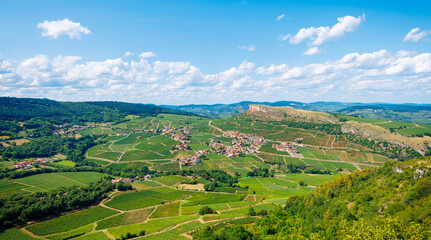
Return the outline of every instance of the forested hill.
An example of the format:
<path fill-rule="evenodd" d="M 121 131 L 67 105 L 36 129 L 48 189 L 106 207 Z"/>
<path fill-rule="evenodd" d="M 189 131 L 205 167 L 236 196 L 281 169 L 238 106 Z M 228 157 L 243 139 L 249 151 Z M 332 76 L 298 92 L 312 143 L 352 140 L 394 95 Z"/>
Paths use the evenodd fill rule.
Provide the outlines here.
<path fill-rule="evenodd" d="M 170 105 L 162 105 L 162 106 L 173 109 L 183 111 L 190 112 L 201 115 L 206 116 L 212 117 L 221 118 L 229 117 L 237 115 L 245 111 L 252 105 L 280 106 L 288 106 L 299 109 L 312 110 L 317 111 L 330 112 L 335 111 L 351 106 L 355 105 L 355 103 L 328 102 L 305 103 L 292 101 L 263 102 L 242 101 L 244 102 L 229 104 L 200 105 L 182 105 L 178 106 Z"/>
<path fill-rule="evenodd" d="M 365 118 L 380 119 L 398 121 L 405 121 L 426 124 L 431 124 L 431 104 L 381 104 L 379 105 L 371 105 L 353 106 L 338 110 L 337 113 L 356 116 Z"/>
<path fill-rule="evenodd" d="M 318 102 L 306 103 L 290 101 L 266 102 L 255 102 L 246 101 L 238 103 L 226 104 L 202 105 L 182 105 L 178 106 L 168 105 L 163 106 L 169 108 L 176 110 L 189 112 L 205 116 L 220 118 L 224 118 L 234 116 L 246 111 L 251 105 L 280 106 L 288 106 L 296 109 L 300 109 L 312 111 L 339 113 L 346 115 L 350 115 L 373 119 L 377 119 L 412 122 L 424 124 L 431 124 L 431 104 L 398 104 L 376 103 L 356 103 L 334 102 Z"/>
<path fill-rule="evenodd" d="M 122 119 L 128 114 L 143 116 L 153 115 L 161 113 L 190 114 L 170 109 L 149 104 L 139 104 L 107 101 L 99 102 L 62 102 L 46 99 L 20 98 L 0 97 L 0 119 L 13 121 L 11 120 L 23 121 L 35 118 L 43 118 L 55 123 L 74 122 L 100 122 L 117 121 Z"/>
<path fill-rule="evenodd" d="M 321 185 L 311 194 L 301 197 L 291 196 L 284 208 L 270 213 L 255 223 L 244 228 L 236 228 L 238 234 L 253 236 L 253 239 L 431 239 L 431 157 L 423 158 L 402 162 L 389 162 L 381 168 L 375 169 L 369 169 L 343 176 L 332 182 Z M 202 230 L 194 235 L 195 239 L 223 239 L 216 237 L 224 236 L 228 234 L 232 235 L 232 227 L 226 227 L 221 229 L 209 229 Z"/>

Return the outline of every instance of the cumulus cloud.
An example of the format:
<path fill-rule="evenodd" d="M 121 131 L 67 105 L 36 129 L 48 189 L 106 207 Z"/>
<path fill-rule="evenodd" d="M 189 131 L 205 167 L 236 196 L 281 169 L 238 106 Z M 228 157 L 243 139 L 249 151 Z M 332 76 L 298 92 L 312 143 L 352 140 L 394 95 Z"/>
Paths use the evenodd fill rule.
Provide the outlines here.
<path fill-rule="evenodd" d="M 423 31 L 419 32 L 420 30 L 420 28 L 418 27 L 410 30 L 406 36 L 405 36 L 403 41 L 405 42 L 408 41 L 417 42 L 421 40 L 428 40 L 424 38 L 431 33 L 431 31 Z"/>
<path fill-rule="evenodd" d="M 304 55 L 314 55 L 320 53 L 320 51 L 318 47 L 311 47 L 302 54 Z"/>
<path fill-rule="evenodd" d="M 365 14 L 356 18 L 352 16 L 346 16 L 337 18 L 338 23 L 331 27 L 327 26 L 316 27 L 302 28 L 297 32 L 298 33 L 289 39 L 290 43 L 294 44 L 298 44 L 304 41 L 308 41 L 308 44 L 311 45 L 317 46 L 329 41 L 343 36 L 347 33 L 356 31 L 356 30 L 363 21 L 365 21 Z"/>
<path fill-rule="evenodd" d="M 124 55 L 124 57 L 128 57 L 134 55 L 134 53 L 130 51 L 127 51 Z"/>
<path fill-rule="evenodd" d="M 37 28 L 43 29 L 42 30 L 42 36 L 45 37 L 49 37 L 55 39 L 62 35 L 66 35 L 73 39 L 75 38 L 80 39 L 81 35 L 84 34 L 91 34 L 90 30 L 86 27 L 81 26 L 81 24 L 77 22 L 74 22 L 68 19 L 62 19 L 64 20 L 50 21 L 45 20 L 45 21 L 41 23 L 38 23 Z"/>
<path fill-rule="evenodd" d="M 147 58 L 127 61 L 121 58 L 108 59 L 101 61 L 84 61 L 78 56 L 59 56 L 52 58 L 45 55 L 39 55 L 20 61 L 0 59 L 0 95 L 20 97 L 45 97 L 60 100 L 111 100 L 163 104 L 210 103 L 223 102 L 231 102 L 247 100 L 264 101 L 271 101 L 292 99 L 300 101 L 378 101 L 431 102 L 431 53 L 420 53 L 404 51 L 392 52 L 383 49 L 378 51 L 367 53 L 350 53 L 337 60 L 320 63 L 297 65 L 282 64 L 278 65 L 257 66 L 254 62 L 244 61 L 238 65 L 219 72 L 209 74 L 188 62 L 151 61 Z"/>
<path fill-rule="evenodd" d="M 277 16 L 276 20 L 279 21 L 283 19 L 284 17 L 285 19 L 285 14 L 280 14 L 282 15 Z"/>
<path fill-rule="evenodd" d="M 239 49 L 241 49 L 249 51 L 253 51 L 257 48 L 254 47 L 256 46 L 252 44 L 250 45 L 238 46 Z"/>
<path fill-rule="evenodd" d="M 157 56 L 155 53 L 151 52 L 143 52 L 138 56 L 141 58 L 149 58 Z"/>

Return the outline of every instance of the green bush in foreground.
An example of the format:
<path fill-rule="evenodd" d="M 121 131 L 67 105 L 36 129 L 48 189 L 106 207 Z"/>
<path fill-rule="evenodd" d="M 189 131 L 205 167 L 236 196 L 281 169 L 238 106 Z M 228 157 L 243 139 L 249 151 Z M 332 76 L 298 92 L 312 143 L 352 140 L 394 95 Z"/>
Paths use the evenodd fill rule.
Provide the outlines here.
<path fill-rule="evenodd" d="M 253 235 L 242 226 L 240 225 L 229 225 L 225 227 L 216 231 L 215 231 L 210 227 L 209 226 L 204 229 L 197 232 L 193 235 L 193 239 L 218 239 L 223 240 L 221 239 L 238 240 L 249 240 L 253 239 Z"/>
<path fill-rule="evenodd" d="M 312 193 L 304 196 L 292 196 L 288 199 L 284 208 L 268 212 L 256 212 L 251 206 L 248 212 L 249 216 L 258 215 L 264 216 L 252 224 L 244 225 L 244 229 L 234 229 L 230 225 L 219 229 L 209 228 L 198 231 L 194 235 L 194 239 L 249 239 L 247 232 L 255 239 L 267 240 L 274 239 L 424 239 L 431 239 L 431 157 L 425 157 L 405 162 L 388 162 L 382 168 L 359 171 L 341 177 L 320 186 Z M 239 235 L 231 235 L 236 230 Z"/>
<path fill-rule="evenodd" d="M 210 214 L 216 213 L 213 209 L 207 206 L 203 206 L 199 211 L 200 216 L 201 215 Z"/>

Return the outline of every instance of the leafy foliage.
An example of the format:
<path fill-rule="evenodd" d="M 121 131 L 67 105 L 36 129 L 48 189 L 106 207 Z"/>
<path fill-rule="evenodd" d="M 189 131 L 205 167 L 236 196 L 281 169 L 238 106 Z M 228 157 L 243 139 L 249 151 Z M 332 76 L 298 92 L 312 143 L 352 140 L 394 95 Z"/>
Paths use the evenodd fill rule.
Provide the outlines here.
<path fill-rule="evenodd" d="M 6 160 L 10 158 L 17 159 L 27 158 L 34 157 L 47 157 L 52 156 L 58 153 L 66 155 L 68 159 L 75 162 L 79 162 L 84 159 L 83 155 L 85 154 L 86 150 L 95 145 L 96 143 L 97 136 L 85 136 L 77 139 L 72 137 L 50 136 L 52 137 L 45 137 L 33 139 L 31 141 L 18 146 L 4 147 L 0 147 L 0 152 L 2 156 L 2 159 Z"/>
<path fill-rule="evenodd" d="M 268 169 L 266 168 L 257 168 L 247 173 L 247 176 L 252 177 L 273 177 L 274 175 L 274 173 Z"/>
<path fill-rule="evenodd" d="M 353 173 L 339 178 L 332 182 L 323 184 L 310 195 L 299 197 L 293 196 L 289 198 L 284 209 L 280 209 L 270 212 L 255 224 L 248 227 L 247 229 L 255 239 L 366 239 L 370 238 L 377 239 L 429 239 L 431 235 L 431 173 L 430 168 L 431 158 L 427 157 L 402 163 L 389 162 L 382 168 Z M 205 229 L 195 235 L 201 239 L 217 239 L 219 232 L 228 231 L 228 227 L 215 231 Z M 249 215 L 256 214 L 253 208 L 249 208 Z"/>
<path fill-rule="evenodd" d="M 204 206 L 200 208 L 199 213 L 201 215 L 212 214 L 216 212 L 211 208 L 207 206 Z"/>

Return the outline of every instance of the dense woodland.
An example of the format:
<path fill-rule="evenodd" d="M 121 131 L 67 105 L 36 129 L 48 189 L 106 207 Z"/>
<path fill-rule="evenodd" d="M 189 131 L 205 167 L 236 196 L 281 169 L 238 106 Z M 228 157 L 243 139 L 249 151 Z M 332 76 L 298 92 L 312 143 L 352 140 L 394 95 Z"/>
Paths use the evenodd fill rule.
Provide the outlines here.
<path fill-rule="evenodd" d="M 152 105 L 126 103 L 118 102 L 61 102 L 45 99 L 17 98 L 0 97 L 0 119 L 12 121 L 25 121 L 34 118 L 38 118 L 56 124 L 61 124 L 65 123 L 74 124 L 81 124 L 85 122 L 113 122 L 123 120 L 125 116 L 130 114 L 144 116 L 155 115 L 161 113 L 188 114 L 186 113 L 177 111 Z"/>
<path fill-rule="evenodd" d="M 72 161 L 79 162 L 84 159 L 83 155 L 84 155 L 87 149 L 99 143 L 97 140 L 99 138 L 96 136 L 86 136 L 78 138 L 70 137 L 64 137 L 58 135 L 54 136 L 44 137 L 31 139 L 31 141 L 17 146 L 4 147 L 0 146 L 0 152 L 2 159 L 6 161 L 10 159 L 20 159 L 34 157 L 47 157 L 55 155 L 60 153 L 66 155 L 68 159 Z"/>

